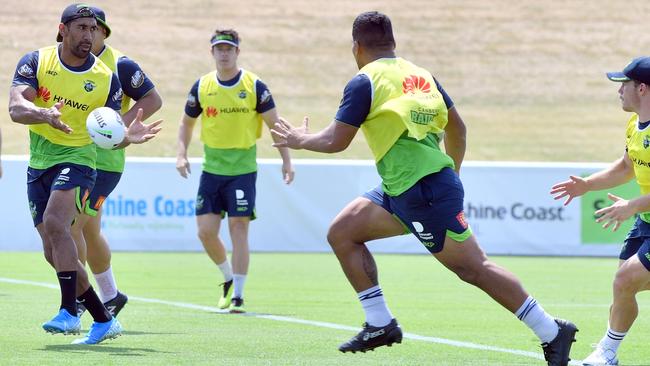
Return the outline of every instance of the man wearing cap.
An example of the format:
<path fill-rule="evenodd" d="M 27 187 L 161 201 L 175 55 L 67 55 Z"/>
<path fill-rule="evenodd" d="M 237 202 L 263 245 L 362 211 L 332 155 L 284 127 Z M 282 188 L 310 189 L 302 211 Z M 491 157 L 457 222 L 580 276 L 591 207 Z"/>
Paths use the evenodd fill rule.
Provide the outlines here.
<path fill-rule="evenodd" d="M 110 150 L 97 148 L 97 160 L 96 165 L 97 175 L 95 184 L 88 198 L 84 213 L 78 217 L 74 224 L 72 233 L 76 243 L 80 259 L 83 264 L 87 261 L 98 285 L 100 298 L 112 315 L 116 317 L 129 299 L 126 295 L 118 291 L 111 266 L 111 251 L 107 241 L 101 232 L 101 222 L 102 204 L 119 182 L 125 165 L 125 149 Z M 139 109 L 142 109 L 142 119 L 145 120 L 162 107 L 162 100 L 154 85 L 142 70 L 139 65 L 116 49 L 105 43 L 105 39 L 109 37 L 111 33 L 104 11 L 96 7 L 90 7 L 96 16 L 97 26 L 93 43 L 92 53 L 109 67 L 118 77 L 124 93 L 121 106 L 124 121 L 131 121 Z M 81 316 L 86 308 L 82 305 L 78 305 L 78 315 Z M 136 102 L 131 106 L 131 99 Z"/>
<path fill-rule="evenodd" d="M 10 91 L 9 114 L 14 122 L 28 125 L 30 130 L 30 157 L 27 177 L 29 206 L 35 227 L 42 239 L 46 259 L 56 270 L 61 292 L 61 303 L 59 314 L 42 326 L 48 333 L 78 334 L 80 330 L 76 301 L 83 302 L 94 320 L 86 337 L 74 341 L 75 344 L 95 344 L 121 334 L 121 325 L 105 308 L 90 284 L 83 265 L 79 262 L 70 227 L 76 216 L 82 210 L 95 179 L 96 148 L 88 134 L 85 125 L 86 118 L 91 111 L 104 105 L 119 111 L 122 93 L 118 78 L 106 65 L 90 54 L 96 26 L 95 13 L 85 4 L 73 4 L 63 9 L 57 37 L 62 43 L 25 54 L 18 63 Z M 132 143 L 142 143 L 154 137 L 160 122 L 143 126 L 139 113 L 127 131 L 122 147 Z"/>
<path fill-rule="evenodd" d="M 219 268 L 224 277 L 223 292 L 217 307 L 236 313 L 244 312 L 243 301 L 243 291 L 249 264 L 248 231 L 250 220 L 255 218 L 255 185 L 257 173 L 256 154 L 256 141 L 262 134 L 262 120 L 270 127 L 280 120 L 271 93 L 265 84 L 254 74 L 237 66 L 240 38 L 235 30 L 216 30 L 211 39 L 211 53 L 216 63 L 216 70 L 205 75 L 195 82 L 189 93 L 179 131 L 178 141 L 177 168 L 181 176 L 186 178 L 190 172 L 187 151 L 196 119 L 201 116 L 201 139 L 204 145 L 204 163 L 196 203 L 198 235 L 208 255 Z M 222 218 L 227 213 L 232 244 L 232 268 L 228 261 L 224 245 L 218 236 Z M 292 182 L 294 175 L 288 149 L 278 148 L 282 161 L 282 176 L 286 185 Z"/>
<path fill-rule="evenodd" d="M 565 198 L 565 205 L 587 192 L 613 188 L 635 179 L 641 188 L 641 197 L 626 199 L 608 193 L 612 204 L 595 212 L 597 222 L 603 223 L 603 228 L 610 228 L 616 232 L 622 222 L 633 216 L 638 215 L 632 228 L 624 242 L 619 258 L 619 267 L 613 283 L 613 302 L 610 309 L 609 328 L 592 353 L 583 361 L 583 365 L 618 365 L 617 349 L 639 314 L 636 293 L 650 288 L 650 152 L 648 148 L 650 141 L 650 57 L 638 57 L 626 66 L 622 72 L 614 72 L 606 74 L 610 80 L 621 83 L 618 91 L 623 110 L 633 113 L 627 123 L 625 150 L 622 157 L 617 160 L 609 167 L 584 178 L 571 175 L 569 180 L 557 184 L 552 187 L 551 192 L 555 199 Z"/>

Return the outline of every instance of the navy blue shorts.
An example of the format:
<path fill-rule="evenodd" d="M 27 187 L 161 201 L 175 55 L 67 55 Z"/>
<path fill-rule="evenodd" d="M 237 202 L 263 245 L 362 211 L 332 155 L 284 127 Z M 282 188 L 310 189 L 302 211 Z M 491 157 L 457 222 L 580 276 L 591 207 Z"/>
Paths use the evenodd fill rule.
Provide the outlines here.
<path fill-rule="evenodd" d="M 43 215 L 52 191 L 57 190 L 76 190 L 76 205 L 80 213 L 85 208 L 87 198 L 94 185 L 96 174 L 94 169 L 87 166 L 69 163 L 62 163 L 53 166 L 47 169 L 40 169 L 28 168 L 27 173 L 27 192 L 30 210 L 33 218 L 34 226 L 36 226 L 43 222 Z"/>
<path fill-rule="evenodd" d="M 88 198 L 84 211 L 87 214 L 94 217 L 102 206 L 105 200 L 115 188 L 121 179 L 122 173 L 101 170 L 97 170 L 97 174 L 95 184 Z"/>
<path fill-rule="evenodd" d="M 399 219 L 421 242 L 431 253 L 437 253 L 443 250 L 446 235 L 460 242 L 470 237 L 472 233 L 465 219 L 463 210 L 464 190 L 458 175 L 450 168 L 445 168 L 439 172 L 425 176 L 409 189 L 398 196 L 390 196 L 384 193 L 380 186 L 367 192 L 363 196 L 382 207 Z"/>
<path fill-rule="evenodd" d="M 256 181 L 257 172 L 234 176 L 215 175 L 204 171 L 201 176 L 196 202 L 196 216 L 211 213 L 218 214 L 224 217 L 226 213 L 230 217 L 250 217 L 252 221 L 255 217 Z"/>
<path fill-rule="evenodd" d="M 635 253 L 639 258 L 639 259 L 646 269 L 650 271 L 650 224 L 637 217 L 633 226 L 626 238 L 618 259 L 625 260 L 631 258 Z"/>

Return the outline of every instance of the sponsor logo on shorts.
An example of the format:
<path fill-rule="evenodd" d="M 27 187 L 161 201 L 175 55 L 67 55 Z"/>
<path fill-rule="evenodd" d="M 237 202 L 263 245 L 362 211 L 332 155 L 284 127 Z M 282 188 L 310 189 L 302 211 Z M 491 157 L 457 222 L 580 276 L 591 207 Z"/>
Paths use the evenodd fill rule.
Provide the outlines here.
<path fill-rule="evenodd" d="M 29 202 L 29 207 L 32 218 L 34 218 L 36 217 L 38 212 L 35 203 L 32 201 Z"/>
<path fill-rule="evenodd" d="M 437 244 L 433 242 L 423 241 L 422 240 L 422 244 L 426 247 L 431 248 L 435 246 Z"/>
<path fill-rule="evenodd" d="M 237 206 L 248 206 L 249 203 L 248 202 L 245 198 L 245 193 L 243 190 L 237 189 L 235 192 L 236 198 L 236 202 Z"/>
<path fill-rule="evenodd" d="M 197 195 L 196 204 L 196 210 L 201 210 L 203 208 L 204 204 L 204 197 L 201 195 Z"/>
<path fill-rule="evenodd" d="M 131 86 L 136 89 L 143 85 L 145 77 L 144 73 L 142 71 L 138 70 L 133 74 L 133 75 L 130 82 Z"/>
<path fill-rule="evenodd" d="M 86 206 L 86 203 L 89 196 L 90 192 L 87 188 L 86 190 L 85 188 L 84 193 L 81 199 L 81 206 L 84 207 Z"/>
<path fill-rule="evenodd" d="M 421 222 L 413 221 L 412 224 L 419 237 L 423 240 L 429 240 L 433 239 L 433 235 L 432 234 L 428 232 L 424 232 L 424 227 Z"/>
<path fill-rule="evenodd" d="M 96 210 L 99 210 L 102 206 L 106 198 L 105 196 L 99 196 L 99 197 L 96 202 L 93 208 Z"/>
<path fill-rule="evenodd" d="M 650 253 L 645 253 L 644 255 L 646 258 L 647 259 L 650 261 Z"/>
<path fill-rule="evenodd" d="M 70 172 L 70 168 L 63 168 L 57 177 L 55 182 L 54 185 L 62 185 L 70 181 L 70 177 L 67 174 Z"/>

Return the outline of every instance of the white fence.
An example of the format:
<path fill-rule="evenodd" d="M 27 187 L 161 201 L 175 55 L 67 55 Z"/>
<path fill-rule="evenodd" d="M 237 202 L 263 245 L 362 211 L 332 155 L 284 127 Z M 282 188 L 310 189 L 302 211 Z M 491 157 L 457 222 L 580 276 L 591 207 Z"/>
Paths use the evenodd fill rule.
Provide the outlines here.
<path fill-rule="evenodd" d="M 616 234 L 600 229 L 593 221 L 593 209 L 606 203 L 603 192 L 590 194 L 566 207 L 548 195 L 551 185 L 573 174 L 587 174 L 605 166 L 601 164 L 564 164 L 467 162 L 463 167 L 461 175 L 466 190 L 465 213 L 483 248 L 490 254 L 537 255 L 571 255 L 604 256 L 616 255 L 629 223 Z M 345 204 L 378 183 L 379 178 L 371 161 L 295 160 L 296 181 L 288 186 L 282 183 L 279 160 L 259 160 L 257 218 L 251 225 L 250 246 L 252 251 L 330 251 L 326 238 L 327 226 Z M 114 250 L 139 251 L 197 251 L 203 249 L 196 235 L 194 204 L 201 168 L 199 159 L 192 161 L 193 176 L 187 180 L 180 177 L 175 170 L 175 159 L 129 158 L 121 183 L 105 203 L 104 232 Z M 40 240 L 32 224 L 26 196 L 26 157 L 6 156 L 3 160 L 4 175 L 0 181 L 0 250 L 41 250 Z M 428 253 L 411 234 L 372 243 L 371 249 L 376 252 L 411 253 Z M 222 225 L 222 237 L 229 246 L 228 225 Z M 622 194 L 635 195 L 635 187 L 628 187 Z"/>

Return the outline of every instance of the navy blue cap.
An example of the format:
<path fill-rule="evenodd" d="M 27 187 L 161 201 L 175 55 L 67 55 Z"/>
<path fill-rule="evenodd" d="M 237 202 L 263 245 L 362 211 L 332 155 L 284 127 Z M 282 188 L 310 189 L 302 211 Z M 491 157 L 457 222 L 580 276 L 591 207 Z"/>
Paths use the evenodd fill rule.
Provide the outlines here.
<path fill-rule="evenodd" d="M 634 80 L 650 85 L 650 57 L 645 56 L 641 56 L 634 59 L 624 68 L 622 72 L 611 72 L 607 73 L 607 76 L 610 80 L 618 82 L 623 82 L 631 80 Z"/>
<path fill-rule="evenodd" d="M 111 31 L 111 30 L 106 20 L 105 12 L 101 9 L 97 7 L 93 6 L 91 6 L 91 10 L 95 13 L 95 17 L 99 25 L 101 25 L 106 31 L 106 38 L 110 37 Z"/>
<path fill-rule="evenodd" d="M 228 44 L 238 48 L 239 44 L 239 40 L 238 37 L 228 34 L 217 34 L 213 35 L 210 41 L 212 47 L 218 44 Z"/>
<path fill-rule="evenodd" d="M 80 3 L 76 3 L 70 5 L 65 8 L 61 16 L 60 22 L 64 24 L 76 19 L 90 17 L 95 18 L 96 16 L 91 7 L 86 4 Z M 63 39 L 59 32 L 56 39 L 60 43 Z"/>

